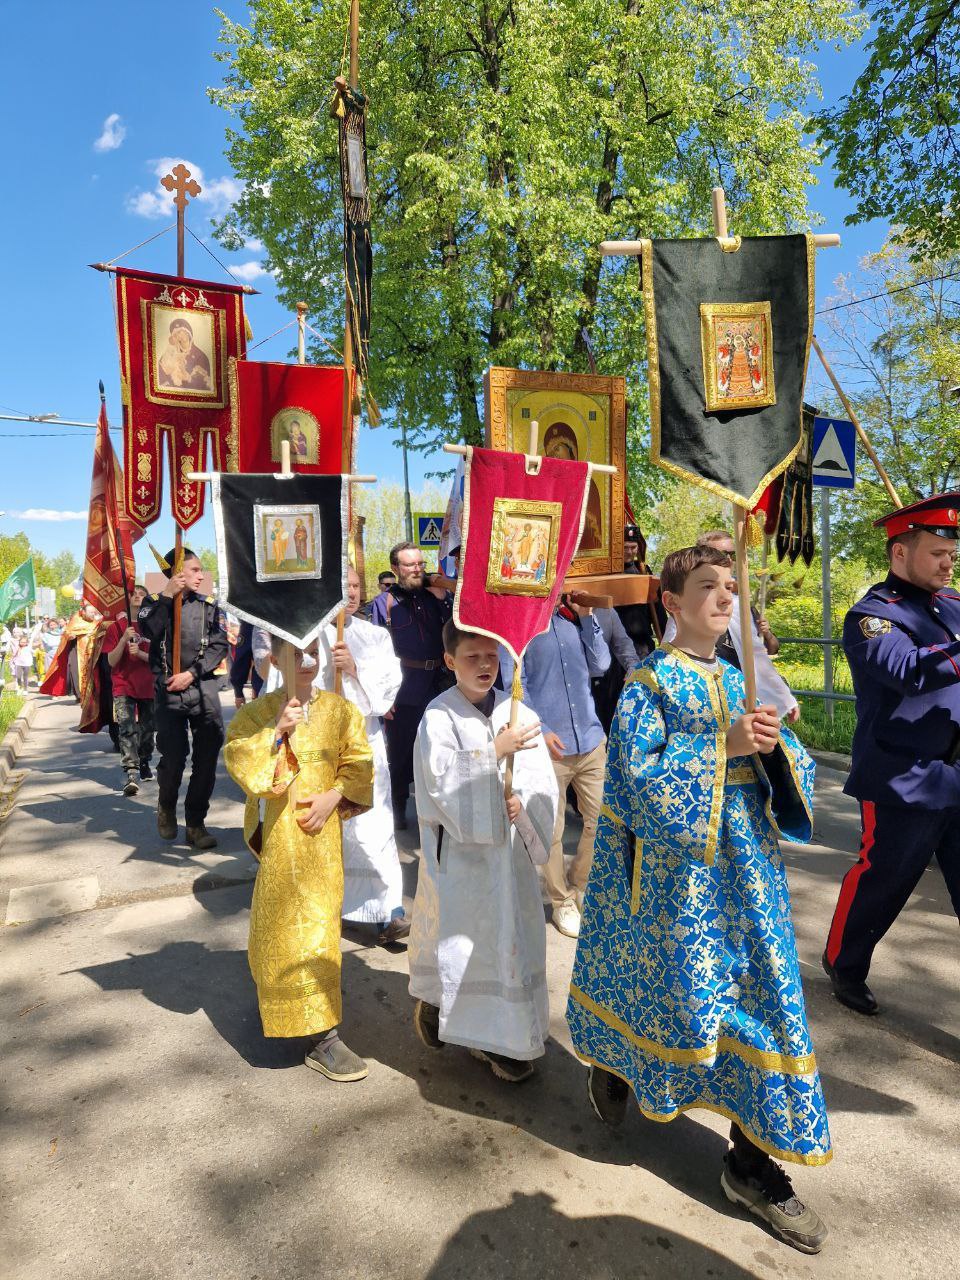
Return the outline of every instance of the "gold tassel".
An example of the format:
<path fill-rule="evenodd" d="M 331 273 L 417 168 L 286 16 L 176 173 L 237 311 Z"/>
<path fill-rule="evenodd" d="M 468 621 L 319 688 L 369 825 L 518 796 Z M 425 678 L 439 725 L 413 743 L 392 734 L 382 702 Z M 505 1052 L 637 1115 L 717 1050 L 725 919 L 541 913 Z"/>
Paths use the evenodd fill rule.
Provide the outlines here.
<path fill-rule="evenodd" d="M 247 343 L 252 342 L 254 335 L 252 327 L 248 317 L 244 312 L 244 319 L 245 335 Z"/>
<path fill-rule="evenodd" d="M 148 546 L 154 557 L 161 571 L 167 573 L 170 569 L 170 565 L 166 558 L 148 541 Z"/>
<path fill-rule="evenodd" d="M 748 547 L 756 548 L 762 546 L 764 537 L 763 529 L 757 517 L 751 513 L 748 513 L 746 521 L 746 542 Z"/>
<path fill-rule="evenodd" d="M 522 701 L 523 693 L 521 674 L 521 665 L 518 661 L 515 666 L 512 684 L 512 699 L 515 701 Z"/>

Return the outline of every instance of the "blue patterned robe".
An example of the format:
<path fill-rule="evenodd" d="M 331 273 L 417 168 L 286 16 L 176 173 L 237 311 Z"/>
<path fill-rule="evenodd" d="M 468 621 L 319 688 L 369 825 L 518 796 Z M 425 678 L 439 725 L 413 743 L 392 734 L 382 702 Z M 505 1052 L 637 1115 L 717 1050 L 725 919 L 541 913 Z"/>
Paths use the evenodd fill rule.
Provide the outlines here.
<path fill-rule="evenodd" d="M 764 1151 L 801 1164 L 824 1164 L 832 1155 L 824 1102 L 806 1018 L 786 877 L 777 840 L 809 841 L 814 764 L 793 734 L 785 727 L 774 755 L 727 759 L 725 732 L 745 707 L 742 674 L 722 660 L 713 674 L 672 646 L 658 648 L 628 677 L 611 730 L 604 797 L 566 1014 L 578 1055 L 621 1076 L 632 1087 L 644 1116 L 666 1122 L 688 1109 L 702 1106 L 736 1121 Z"/>

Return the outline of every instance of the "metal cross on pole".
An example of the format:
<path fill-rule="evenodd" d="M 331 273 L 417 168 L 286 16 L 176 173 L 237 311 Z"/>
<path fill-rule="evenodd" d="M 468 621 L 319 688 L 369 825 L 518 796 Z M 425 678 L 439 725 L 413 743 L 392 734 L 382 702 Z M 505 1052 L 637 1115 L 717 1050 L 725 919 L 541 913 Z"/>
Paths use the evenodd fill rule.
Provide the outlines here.
<path fill-rule="evenodd" d="M 177 275 L 183 277 L 185 268 L 185 210 L 190 199 L 198 197 L 202 189 L 198 182 L 192 178 L 190 171 L 181 161 L 166 175 L 161 180 L 161 185 L 174 195 L 174 203 L 177 213 Z"/>
<path fill-rule="evenodd" d="M 173 194 L 177 215 L 177 275 L 182 278 L 185 273 L 185 210 L 190 199 L 195 199 L 201 192 L 202 188 L 183 163 L 179 162 L 172 171 L 161 179 L 161 185 Z M 181 667 L 181 636 L 182 594 L 178 594 L 173 602 L 172 647 L 172 675 L 179 675 Z M 183 531 L 178 523 L 175 530 L 175 548 L 173 572 L 180 573 L 183 565 Z"/>

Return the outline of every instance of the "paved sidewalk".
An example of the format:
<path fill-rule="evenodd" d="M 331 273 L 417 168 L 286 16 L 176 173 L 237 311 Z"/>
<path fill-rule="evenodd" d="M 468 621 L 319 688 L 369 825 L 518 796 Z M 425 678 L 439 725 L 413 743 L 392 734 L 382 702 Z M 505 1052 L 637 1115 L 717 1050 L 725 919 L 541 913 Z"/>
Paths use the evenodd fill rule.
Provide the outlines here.
<path fill-rule="evenodd" d="M 553 1038 L 537 1079 L 517 1088 L 501 1084 L 462 1050 L 430 1053 L 412 1035 L 404 949 L 387 953 L 356 933 L 344 939 L 345 1039 L 371 1062 L 367 1081 L 338 1087 L 301 1066 L 302 1049 L 262 1038 L 245 952 L 253 861 L 241 846 L 239 792 L 223 777 L 209 822 L 222 847 L 207 855 L 158 840 L 154 824 L 155 782 L 131 802 L 120 795 L 117 757 L 71 731 L 77 708 L 62 701 L 42 707 L 14 772 L 25 774 L 0 834 L 0 946 L 3 1226 L 4 1280 L 167 1280 L 265 1280 L 482 1277 L 486 1280 L 631 1280 L 635 1277 L 914 1277 L 948 1273 L 956 1254 L 956 1187 L 960 1181 L 958 933 L 939 872 L 931 871 L 878 957 L 872 979 L 885 1016 L 868 1021 L 839 1007 L 817 963 L 839 883 L 856 843 L 856 809 L 825 770 L 818 785 L 817 843 L 787 855 L 810 1015 L 830 1111 L 837 1158 L 822 1170 L 796 1170 L 797 1189 L 820 1210 L 833 1232 L 821 1258 L 799 1256 L 728 1205 L 717 1184 L 726 1123 L 704 1111 L 658 1126 L 632 1113 L 621 1131 L 607 1132 L 588 1108 L 584 1070 L 572 1053 L 562 1013 L 575 944 L 547 928 Z M 408 893 L 415 888 L 416 858 L 412 835 L 404 849 Z"/>

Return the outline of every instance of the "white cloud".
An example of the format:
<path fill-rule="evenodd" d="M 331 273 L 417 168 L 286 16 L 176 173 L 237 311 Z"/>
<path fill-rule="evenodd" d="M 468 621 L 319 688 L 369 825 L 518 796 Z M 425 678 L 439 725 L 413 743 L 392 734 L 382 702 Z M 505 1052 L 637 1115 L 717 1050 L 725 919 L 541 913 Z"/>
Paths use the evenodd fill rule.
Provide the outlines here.
<path fill-rule="evenodd" d="M 263 243 L 260 239 L 252 238 L 243 241 L 243 250 L 253 253 L 263 252 L 264 247 Z"/>
<path fill-rule="evenodd" d="M 175 216 L 173 194 L 161 186 L 160 179 L 180 163 L 184 165 L 202 189 L 195 202 L 211 217 L 221 216 L 243 193 L 244 187 L 242 182 L 231 176 L 206 178 L 201 167 L 185 159 L 177 157 L 163 157 L 150 162 L 148 167 L 157 179 L 155 186 L 148 190 L 138 190 L 128 196 L 125 203 L 127 212 L 149 219 L 156 219 Z"/>
<path fill-rule="evenodd" d="M 51 522 L 59 522 L 77 520 L 87 520 L 89 512 L 85 511 L 65 511 L 41 508 L 31 508 L 21 511 L 8 511 L 4 513 L 12 519 Z"/>
<path fill-rule="evenodd" d="M 251 283 L 259 278 L 272 274 L 260 262 L 250 261 L 239 264 L 229 264 L 230 273 L 238 279 L 247 283 Z"/>
<path fill-rule="evenodd" d="M 122 122 L 119 113 L 112 113 L 105 118 L 101 134 L 93 144 L 94 150 L 98 152 L 106 152 L 118 149 L 122 144 L 126 136 L 126 127 Z"/>

